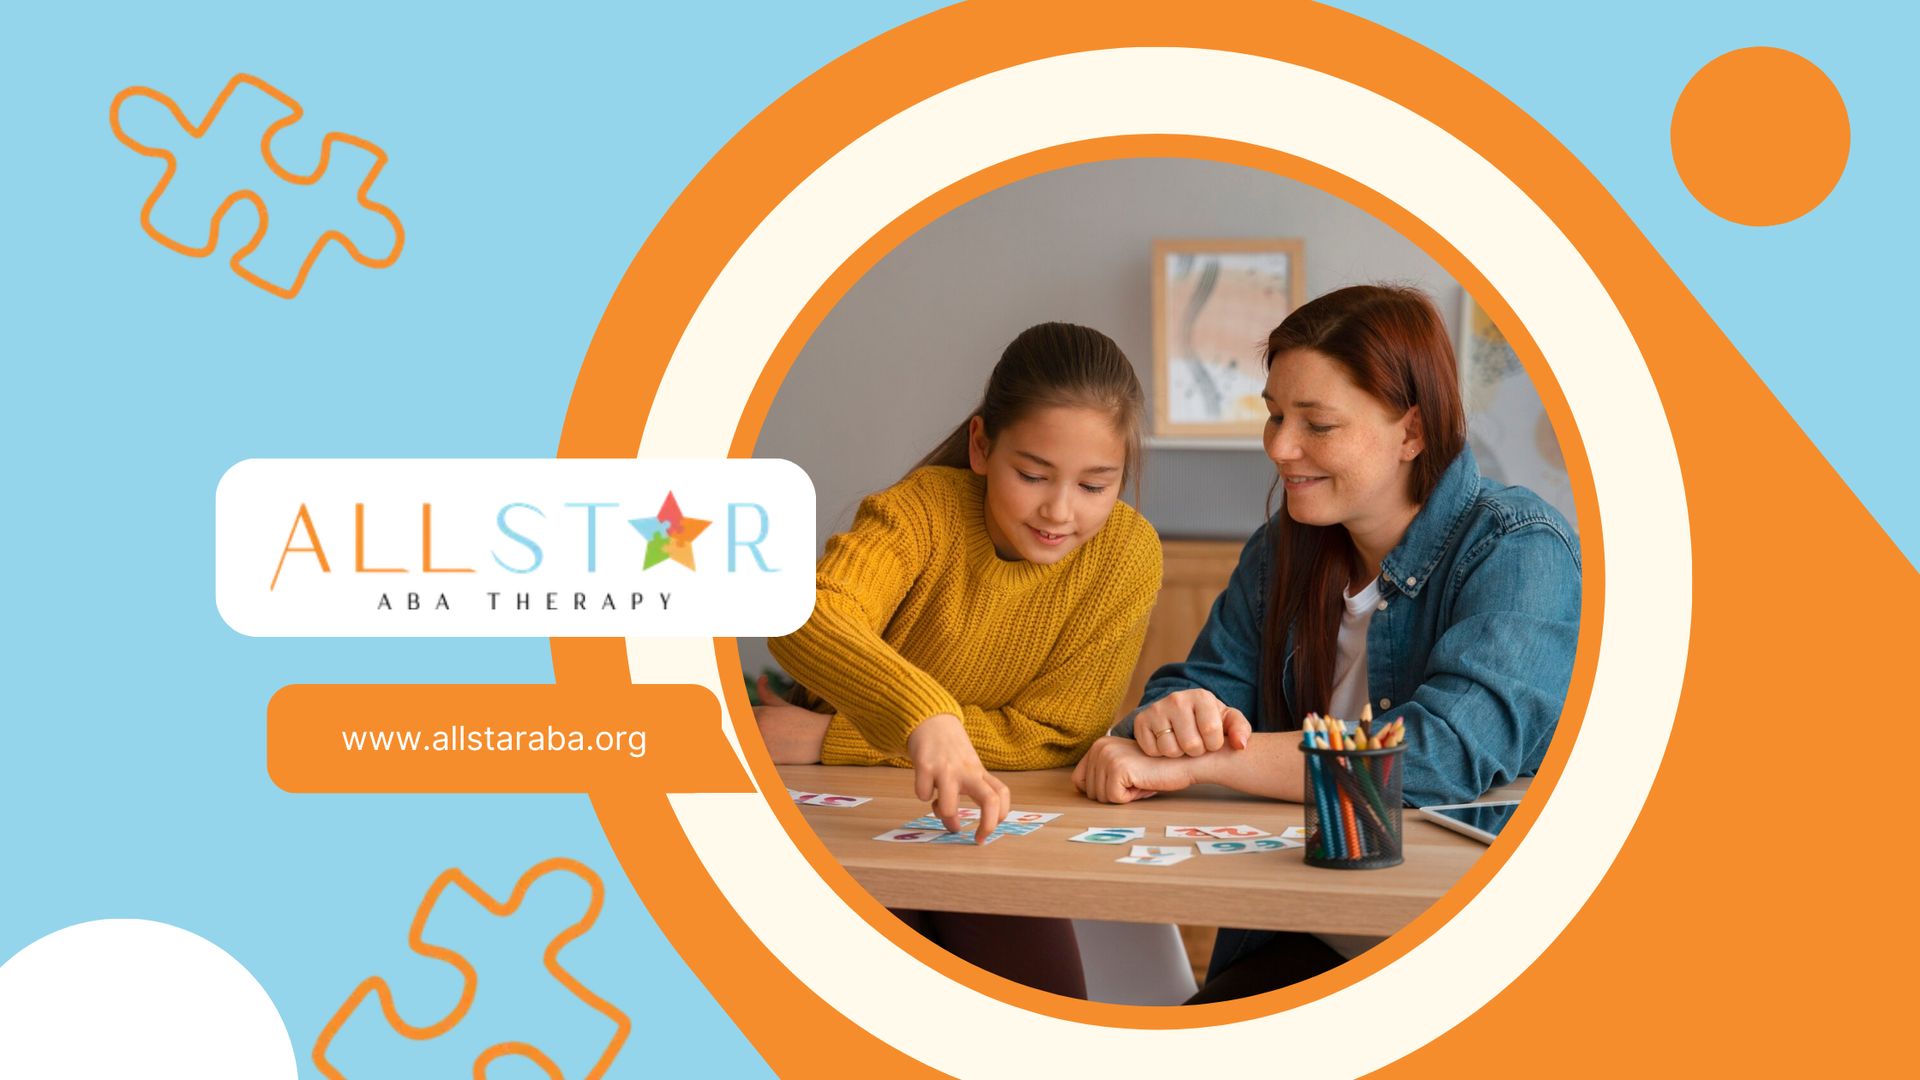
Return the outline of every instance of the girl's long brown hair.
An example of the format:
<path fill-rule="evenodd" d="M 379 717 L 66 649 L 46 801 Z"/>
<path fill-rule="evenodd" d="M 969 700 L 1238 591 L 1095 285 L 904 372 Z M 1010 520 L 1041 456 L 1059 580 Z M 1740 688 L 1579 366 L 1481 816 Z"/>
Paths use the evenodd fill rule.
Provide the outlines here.
<path fill-rule="evenodd" d="M 1439 312 L 1423 291 L 1398 286 L 1366 285 L 1339 289 L 1294 310 L 1269 336 L 1264 359 L 1268 371 L 1279 358 L 1302 349 L 1318 353 L 1342 367 L 1356 384 L 1397 416 L 1418 406 L 1426 446 L 1413 463 L 1408 493 L 1414 505 L 1423 505 L 1466 443 L 1466 426 L 1453 347 Z M 1344 593 L 1359 559 L 1346 527 L 1304 525 L 1283 512 L 1274 537 L 1273 583 L 1263 640 L 1262 677 L 1266 711 L 1285 730 L 1297 729 L 1307 713 L 1326 713 L 1330 705 Z M 1291 706 L 1281 691 L 1288 628 L 1293 629 L 1295 693 Z"/>
<path fill-rule="evenodd" d="M 1144 411 L 1144 392 L 1131 363 L 1112 339 L 1089 327 L 1051 321 L 1024 330 L 1004 350 L 990 377 L 981 402 L 942 442 L 912 468 L 934 465 L 970 469 L 968 444 L 972 417 L 981 416 L 986 436 L 991 442 L 1008 426 L 1041 409 L 1058 406 L 1092 407 L 1108 414 L 1126 442 L 1122 486 L 1131 485 L 1138 502 L 1142 452 L 1141 428 Z"/>

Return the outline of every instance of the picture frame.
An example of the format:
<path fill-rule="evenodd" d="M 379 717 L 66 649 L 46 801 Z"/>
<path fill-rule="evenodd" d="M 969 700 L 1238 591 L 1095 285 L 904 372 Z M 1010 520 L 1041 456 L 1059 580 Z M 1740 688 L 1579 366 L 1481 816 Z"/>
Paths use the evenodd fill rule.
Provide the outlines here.
<path fill-rule="evenodd" d="M 1154 384 L 1153 436 L 1244 445 L 1260 436 L 1268 414 L 1259 396 L 1265 380 L 1263 352 L 1268 333 L 1305 301 L 1304 240 L 1277 238 L 1235 239 L 1160 239 L 1152 247 L 1153 380 Z"/>
<path fill-rule="evenodd" d="M 1517 355 L 1498 326 L 1468 291 L 1462 287 L 1455 333 L 1456 358 L 1464 406 L 1470 415 L 1483 412 L 1491 405 L 1497 385 L 1521 369 Z"/>
<path fill-rule="evenodd" d="M 1482 475 L 1497 482 L 1525 487 L 1555 507 L 1577 531 L 1578 524 L 1569 471 L 1560 442 L 1536 388 L 1505 333 L 1472 295 L 1462 288 L 1455 335 L 1462 401 L 1468 424 L 1468 441 Z"/>

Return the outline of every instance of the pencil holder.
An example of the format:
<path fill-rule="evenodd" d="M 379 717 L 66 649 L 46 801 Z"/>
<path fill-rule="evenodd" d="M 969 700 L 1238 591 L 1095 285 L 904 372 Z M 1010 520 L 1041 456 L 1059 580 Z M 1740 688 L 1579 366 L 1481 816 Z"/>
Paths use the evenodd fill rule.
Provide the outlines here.
<path fill-rule="evenodd" d="M 1402 786 L 1405 745 L 1365 751 L 1315 748 L 1302 744 L 1306 774 L 1305 823 L 1306 833 L 1304 862 L 1313 866 L 1338 869 L 1378 869 L 1402 864 Z"/>

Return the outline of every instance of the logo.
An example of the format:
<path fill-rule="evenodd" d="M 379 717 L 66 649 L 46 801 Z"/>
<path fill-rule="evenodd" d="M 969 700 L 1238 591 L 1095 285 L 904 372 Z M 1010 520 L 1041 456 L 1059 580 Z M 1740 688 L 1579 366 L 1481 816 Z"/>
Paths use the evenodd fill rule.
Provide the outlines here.
<path fill-rule="evenodd" d="M 712 521 L 688 518 L 682 514 L 673 494 L 669 492 L 656 516 L 630 520 L 629 524 L 647 541 L 643 569 L 649 569 L 670 558 L 691 570 L 696 569 L 691 542 L 702 534 Z"/>
<path fill-rule="evenodd" d="M 433 636 L 772 636 L 796 630 L 812 611 L 815 513 L 812 486 L 798 466 L 774 459 L 551 461 L 247 461 L 231 468 L 216 492 L 216 600 L 229 625 L 254 635 Z"/>

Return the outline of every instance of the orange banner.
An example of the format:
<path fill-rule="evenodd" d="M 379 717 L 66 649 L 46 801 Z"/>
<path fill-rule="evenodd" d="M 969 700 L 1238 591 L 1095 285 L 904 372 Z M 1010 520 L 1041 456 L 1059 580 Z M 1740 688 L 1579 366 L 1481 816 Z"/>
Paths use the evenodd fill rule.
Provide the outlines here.
<path fill-rule="evenodd" d="M 695 685 L 536 685 L 292 685 L 277 691 L 268 706 L 268 771 L 280 789 L 298 793 L 594 793 L 736 792 L 753 790 L 721 730 L 719 703 L 707 688 Z"/>

